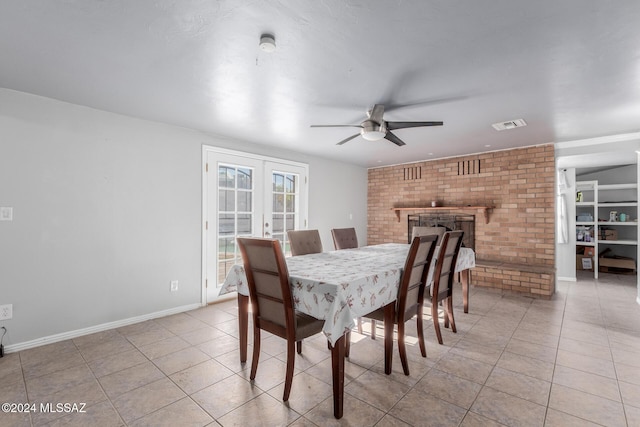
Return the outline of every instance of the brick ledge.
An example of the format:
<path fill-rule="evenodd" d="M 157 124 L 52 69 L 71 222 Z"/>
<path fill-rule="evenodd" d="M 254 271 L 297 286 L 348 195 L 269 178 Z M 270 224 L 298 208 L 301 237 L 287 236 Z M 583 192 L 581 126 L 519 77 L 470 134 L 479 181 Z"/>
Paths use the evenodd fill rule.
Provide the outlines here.
<path fill-rule="evenodd" d="M 556 269 L 553 267 L 545 265 L 527 264 L 521 264 L 495 260 L 481 259 L 476 259 L 476 266 L 480 267 L 507 270 L 518 271 L 530 273 L 547 274 L 555 274 Z"/>

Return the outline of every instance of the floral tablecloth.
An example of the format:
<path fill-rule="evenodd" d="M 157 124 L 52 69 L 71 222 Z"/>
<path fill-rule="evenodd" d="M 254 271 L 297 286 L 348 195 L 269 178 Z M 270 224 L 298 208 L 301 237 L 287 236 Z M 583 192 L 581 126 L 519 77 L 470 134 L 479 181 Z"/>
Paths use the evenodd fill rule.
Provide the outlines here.
<path fill-rule="evenodd" d="M 407 244 L 390 243 L 365 247 L 292 257 L 286 259 L 295 308 L 318 319 L 325 319 L 323 331 L 332 345 L 349 329 L 354 326 L 354 319 L 382 307 L 396 299 L 399 282 L 409 248 Z M 248 295 L 246 276 L 242 265 L 235 265 L 228 274 L 220 290 L 220 295 L 238 291 L 241 295 Z M 467 250 L 459 254 L 456 271 L 475 267 L 475 255 L 471 249 L 463 248 Z"/>

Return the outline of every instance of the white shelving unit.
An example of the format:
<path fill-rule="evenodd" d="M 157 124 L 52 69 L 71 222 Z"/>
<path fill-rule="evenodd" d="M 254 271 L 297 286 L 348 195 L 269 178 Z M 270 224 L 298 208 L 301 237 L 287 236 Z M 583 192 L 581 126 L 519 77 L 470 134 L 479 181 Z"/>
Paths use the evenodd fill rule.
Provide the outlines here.
<path fill-rule="evenodd" d="M 599 263 L 598 259 L 599 253 L 608 247 L 617 248 L 626 251 L 625 255 L 636 259 L 638 248 L 638 183 L 620 184 L 598 184 L 598 181 L 580 181 L 576 183 L 576 190 L 582 193 L 582 201 L 576 201 L 576 213 L 577 217 L 591 215 L 594 220 L 584 221 L 576 221 L 576 236 L 581 229 L 592 231 L 590 241 L 576 241 L 576 247 L 594 247 L 594 256 L 592 262 L 594 270 L 594 277 L 598 278 Z M 617 237 L 614 241 L 601 238 L 607 229 L 617 231 Z M 609 221 L 612 210 L 619 214 L 617 221 Z M 626 217 L 625 221 L 618 220 L 623 212 Z M 602 222 L 598 219 L 607 219 Z"/>
<path fill-rule="evenodd" d="M 610 211 L 618 211 L 618 217 L 623 213 L 627 216 L 626 221 L 602 221 L 598 222 L 599 231 L 605 228 L 616 230 L 618 233 L 618 240 L 599 240 L 599 245 L 617 245 L 630 246 L 634 247 L 633 252 L 637 252 L 635 248 L 638 244 L 638 187 L 636 183 L 629 184 L 598 185 L 598 212 L 600 218 L 609 218 Z"/>
<path fill-rule="evenodd" d="M 591 221 L 576 221 L 576 236 L 578 236 L 578 229 L 590 230 L 590 237 L 589 241 L 585 240 L 576 241 L 576 247 L 594 247 L 594 255 L 592 259 L 592 263 L 594 272 L 594 277 L 598 279 L 598 242 L 596 236 L 597 231 L 598 209 L 598 181 L 580 181 L 576 183 L 576 190 L 582 194 L 582 201 L 576 201 L 576 215 L 579 217 L 583 215 L 591 215 Z"/>

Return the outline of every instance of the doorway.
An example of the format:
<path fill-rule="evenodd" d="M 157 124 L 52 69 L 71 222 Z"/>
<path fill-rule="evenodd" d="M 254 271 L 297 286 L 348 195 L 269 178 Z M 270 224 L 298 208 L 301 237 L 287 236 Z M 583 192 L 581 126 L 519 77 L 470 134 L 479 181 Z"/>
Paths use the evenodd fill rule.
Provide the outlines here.
<path fill-rule="evenodd" d="M 232 267 L 242 262 L 236 242 L 236 237 L 261 237 L 278 239 L 286 256 L 290 253 L 287 235 L 288 230 L 307 228 L 308 188 L 308 165 L 290 161 L 219 148 L 204 146 L 203 154 L 203 301 L 210 303 L 217 300 L 220 287 Z"/>

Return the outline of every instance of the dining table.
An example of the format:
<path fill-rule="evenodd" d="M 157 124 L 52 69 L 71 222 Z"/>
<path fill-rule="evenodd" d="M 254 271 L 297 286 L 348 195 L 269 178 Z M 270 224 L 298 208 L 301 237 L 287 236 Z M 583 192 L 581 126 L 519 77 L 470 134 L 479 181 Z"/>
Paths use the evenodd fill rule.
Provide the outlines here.
<path fill-rule="evenodd" d="M 343 416 L 345 336 L 355 325 L 354 319 L 361 317 L 396 300 L 399 283 L 410 245 L 398 243 L 387 243 L 356 248 L 311 254 L 286 258 L 294 306 L 296 310 L 324 321 L 323 332 L 327 339 L 331 350 L 334 411 L 335 419 Z M 240 361 L 244 363 L 247 359 L 249 290 L 243 265 L 238 264 L 233 266 L 227 275 L 220 289 L 219 295 L 237 292 L 239 331 Z M 469 275 L 464 273 L 475 266 L 475 255 L 471 249 L 462 248 L 455 269 L 465 277 L 468 286 Z M 428 284 L 435 269 L 431 267 Z"/>

